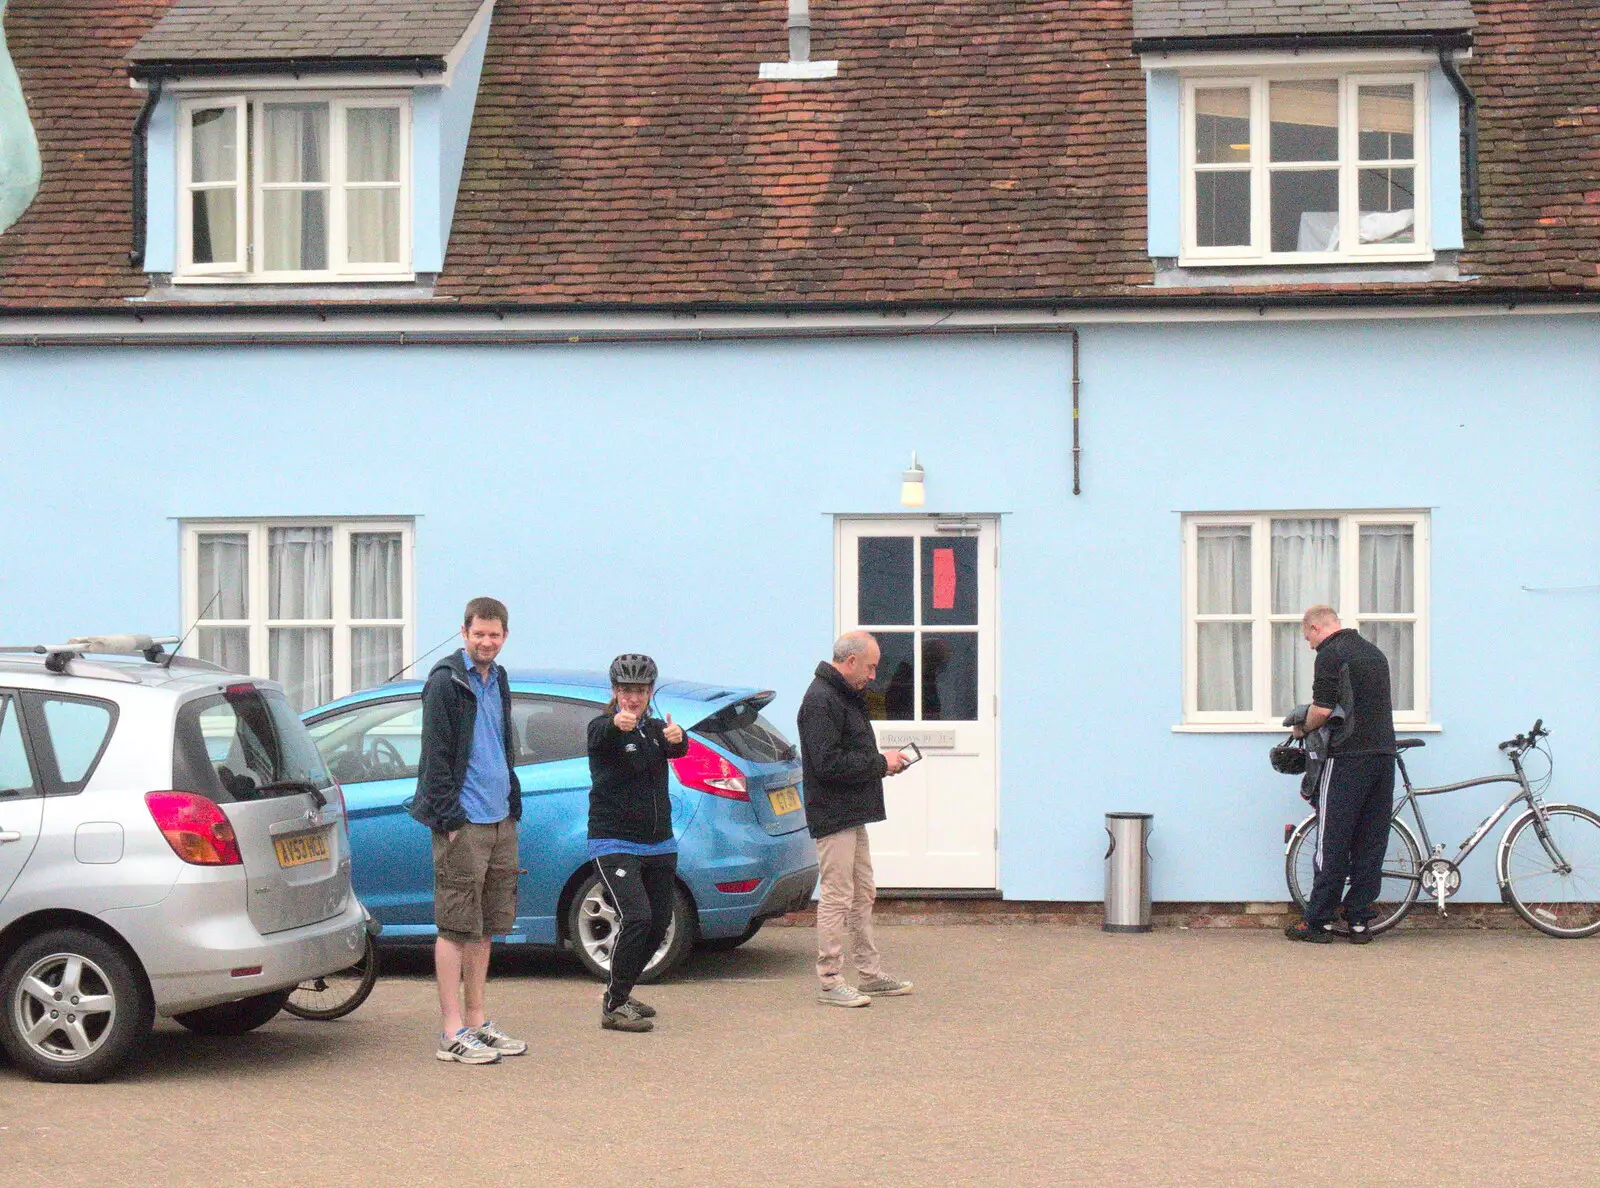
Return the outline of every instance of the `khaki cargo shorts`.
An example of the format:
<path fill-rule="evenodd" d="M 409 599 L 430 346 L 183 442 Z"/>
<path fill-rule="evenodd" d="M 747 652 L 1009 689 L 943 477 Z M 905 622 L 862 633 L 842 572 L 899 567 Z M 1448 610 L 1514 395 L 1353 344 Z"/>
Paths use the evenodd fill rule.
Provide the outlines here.
<path fill-rule="evenodd" d="M 435 918 L 439 936 L 462 944 L 512 932 L 515 927 L 518 874 L 518 848 L 517 821 L 509 818 L 494 824 L 466 823 L 451 841 L 446 833 L 434 832 L 431 838 L 435 881 Z"/>

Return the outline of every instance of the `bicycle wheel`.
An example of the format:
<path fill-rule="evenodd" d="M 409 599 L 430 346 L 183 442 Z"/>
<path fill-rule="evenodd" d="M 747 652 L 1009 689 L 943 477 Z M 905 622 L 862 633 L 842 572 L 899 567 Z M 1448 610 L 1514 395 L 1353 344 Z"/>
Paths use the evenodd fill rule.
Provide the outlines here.
<path fill-rule="evenodd" d="M 1420 890 L 1421 853 L 1410 832 L 1397 820 L 1391 820 L 1388 843 L 1383 866 L 1383 877 L 1378 896 L 1372 906 L 1374 914 L 1369 926 L 1370 934 L 1376 935 L 1394 927 L 1412 909 Z M 1317 820 L 1315 815 L 1302 822 L 1291 838 L 1286 855 L 1286 877 L 1292 898 L 1302 913 L 1306 910 L 1314 880 L 1318 829 Z"/>
<path fill-rule="evenodd" d="M 1509 827 L 1500 848 L 1498 874 L 1513 907 L 1529 924 L 1547 934 L 1559 938 L 1587 937 L 1600 931 L 1600 816 L 1577 805 L 1551 804 L 1544 807 L 1548 816 L 1548 836 L 1563 862 L 1559 864 L 1546 847 L 1532 811 L 1526 812 Z"/>
<path fill-rule="evenodd" d="M 378 977 L 379 963 L 377 947 L 372 937 L 367 936 L 364 954 L 354 965 L 336 973 L 306 981 L 297 986 L 283 1005 L 283 1009 L 303 1019 L 323 1021 L 336 1019 L 348 1014 L 361 1005 L 370 994 Z"/>

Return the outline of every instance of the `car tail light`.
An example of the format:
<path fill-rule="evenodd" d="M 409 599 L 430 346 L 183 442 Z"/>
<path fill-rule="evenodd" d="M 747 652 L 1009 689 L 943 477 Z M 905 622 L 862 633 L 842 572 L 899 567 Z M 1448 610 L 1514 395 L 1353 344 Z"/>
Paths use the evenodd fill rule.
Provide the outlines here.
<path fill-rule="evenodd" d="M 155 822 L 179 858 L 190 864 L 215 866 L 242 865 L 242 858 L 233 827 L 216 803 L 203 796 L 186 791 L 160 791 L 146 793 L 145 800 Z"/>
<path fill-rule="evenodd" d="M 689 788 L 732 800 L 749 801 L 746 779 L 743 774 L 726 759 L 691 737 L 688 743 L 688 752 L 684 757 L 670 761 L 680 783 Z"/>
<path fill-rule="evenodd" d="M 741 880 L 713 884 L 719 892 L 735 894 L 747 893 L 756 889 L 762 881 L 759 877 Z"/>

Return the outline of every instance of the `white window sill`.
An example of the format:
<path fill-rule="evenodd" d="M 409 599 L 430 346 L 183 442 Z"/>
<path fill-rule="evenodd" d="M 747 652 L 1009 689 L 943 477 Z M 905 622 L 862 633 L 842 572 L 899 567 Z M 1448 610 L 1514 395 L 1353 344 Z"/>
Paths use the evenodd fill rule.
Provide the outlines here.
<path fill-rule="evenodd" d="M 217 275 L 213 274 L 191 275 L 173 274 L 170 284 L 178 285 L 263 285 L 296 286 L 336 284 L 383 284 L 408 283 L 416 280 L 416 274 L 411 272 L 398 272 L 390 274 L 301 274 L 288 277 L 241 274 Z"/>
<path fill-rule="evenodd" d="M 1289 734 L 1289 728 L 1277 724 L 1255 723 L 1194 723 L 1175 725 L 1170 729 L 1175 733 L 1212 734 Z M 1397 736 L 1419 733 L 1432 733 L 1443 732 L 1442 724 L 1433 723 L 1419 724 L 1396 723 L 1394 728 Z"/>
<path fill-rule="evenodd" d="M 1432 263 L 1436 254 L 1431 248 L 1404 252 L 1349 255 L 1316 252 L 1288 253 L 1264 256 L 1212 256 L 1179 254 L 1178 266 L 1189 268 L 1205 267 L 1234 268 L 1256 267 L 1265 268 L 1299 268 L 1315 266 L 1363 266 L 1411 263 Z"/>

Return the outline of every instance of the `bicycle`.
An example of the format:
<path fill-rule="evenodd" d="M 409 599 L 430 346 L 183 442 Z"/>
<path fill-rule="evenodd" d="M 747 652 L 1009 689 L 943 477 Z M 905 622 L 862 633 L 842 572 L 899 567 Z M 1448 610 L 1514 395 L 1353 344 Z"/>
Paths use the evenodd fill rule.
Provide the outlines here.
<path fill-rule="evenodd" d="M 294 988 L 283 1004 L 282 1009 L 302 1019 L 324 1021 L 338 1019 L 356 1010 L 371 993 L 379 974 L 379 961 L 375 933 L 376 924 L 369 915 L 365 947 L 361 957 L 353 965 L 335 973 L 305 981 Z"/>
<path fill-rule="evenodd" d="M 1490 775 L 1433 787 L 1412 787 L 1402 752 L 1425 745 L 1424 739 L 1398 739 L 1396 760 L 1404 791 L 1396 798 L 1380 891 L 1369 927 L 1373 935 L 1389 930 L 1405 918 L 1423 892 L 1436 903 L 1441 916 L 1447 916 L 1446 903 L 1461 887 L 1460 865 L 1511 807 L 1523 801 L 1527 807 L 1510 822 L 1499 844 L 1495 872 L 1501 895 L 1528 924 L 1555 938 L 1580 938 L 1600 932 L 1600 814 L 1574 804 L 1545 804 L 1541 798 L 1554 771 L 1549 749 L 1538 745 L 1549 733 L 1538 719 L 1529 732 L 1498 744 L 1511 763 L 1513 773 Z M 1481 822 L 1452 859 L 1444 856 L 1445 846 L 1431 841 L 1418 798 L 1496 783 L 1515 783 L 1518 790 Z M 1286 840 L 1286 877 L 1294 902 L 1304 912 L 1313 882 L 1318 816 L 1314 813 L 1293 827 Z M 1535 785 L 1522 766 L 1524 756 L 1537 749 L 1551 766 Z M 1418 829 L 1414 832 L 1400 815 L 1409 804 Z"/>

